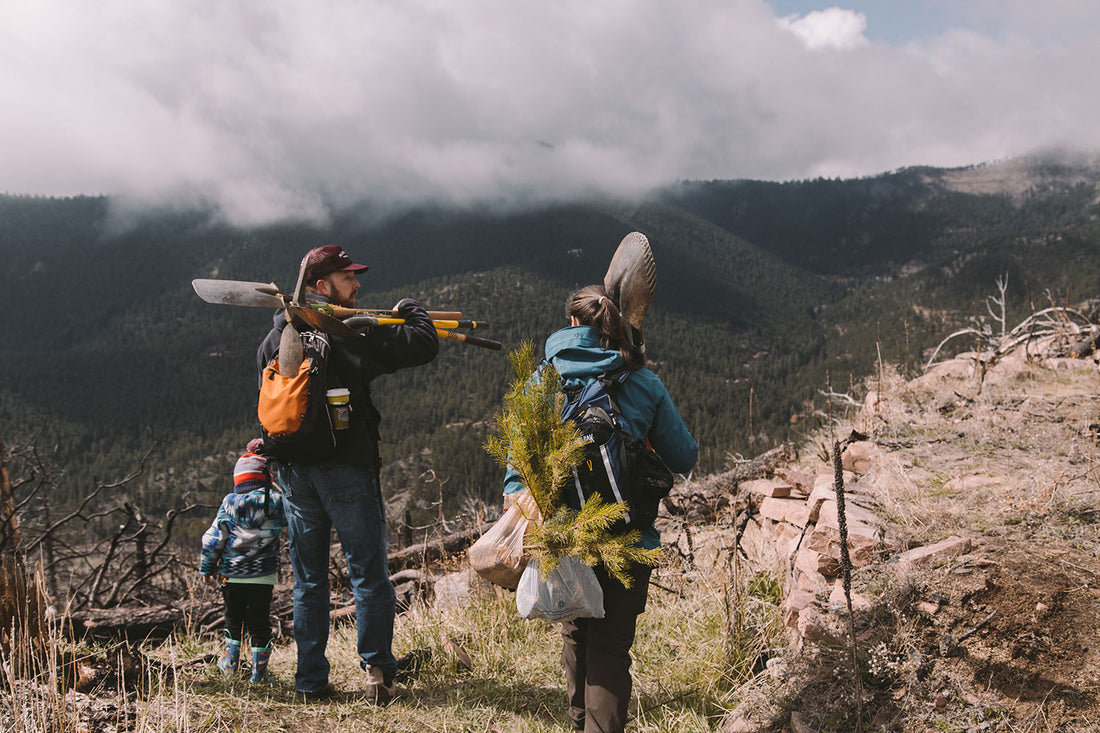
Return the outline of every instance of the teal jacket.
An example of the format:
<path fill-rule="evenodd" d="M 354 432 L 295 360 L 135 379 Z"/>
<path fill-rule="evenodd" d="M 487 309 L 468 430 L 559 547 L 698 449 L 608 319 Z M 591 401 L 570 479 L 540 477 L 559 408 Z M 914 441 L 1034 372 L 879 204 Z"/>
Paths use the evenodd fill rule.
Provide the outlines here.
<path fill-rule="evenodd" d="M 659 377 L 646 367 L 633 372 L 618 389 L 617 400 L 624 418 L 634 435 L 647 437 L 652 447 L 674 473 L 687 473 L 696 464 L 698 445 L 684 423 Z M 596 376 L 623 367 L 623 359 L 618 351 L 604 348 L 598 332 L 590 326 L 576 326 L 562 329 L 550 335 L 545 344 L 546 359 L 568 383 L 584 383 Z M 524 486 L 515 470 L 508 468 L 503 488 L 506 494 L 522 490 Z M 659 534 L 653 526 L 642 532 L 642 546 L 651 549 L 661 546 Z"/>

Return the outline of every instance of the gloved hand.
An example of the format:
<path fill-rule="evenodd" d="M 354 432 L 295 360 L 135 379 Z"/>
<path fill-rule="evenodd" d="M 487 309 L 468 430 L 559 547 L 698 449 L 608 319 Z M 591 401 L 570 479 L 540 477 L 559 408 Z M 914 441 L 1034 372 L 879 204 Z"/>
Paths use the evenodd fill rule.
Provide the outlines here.
<path fill-rule="evenodd" d="M 397 303 L 394 308 L 400 315 L 402 317 L 407 317 L 412 311 L 412 310 L 420 307 L 418 302 L 412 298 L 404 298 Z"/>

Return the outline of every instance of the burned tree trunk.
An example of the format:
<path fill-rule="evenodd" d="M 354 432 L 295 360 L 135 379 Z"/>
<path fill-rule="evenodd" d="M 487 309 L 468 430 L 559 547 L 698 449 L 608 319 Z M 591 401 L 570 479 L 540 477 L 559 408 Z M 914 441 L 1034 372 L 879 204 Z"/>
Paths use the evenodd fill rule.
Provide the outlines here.
<path fill-rule="evenodd" d="M 0 651 L 5 659 L 10 661 L 15 678 L 24 678 L 34 676 L 43 668 L 49 649 L 48 629 L 45 616 L 45 607 L 37 578 L 29 580 L 23 563 L 14 553 L 0 554 Z"/>
<path fill-rule="evenodd" d="M 0 432 L 0 551 L 12 552 L 18 549 L 20 542 L 18 517 L 15 511 L 15 504 L 8 466 L 8 452 Z"/>

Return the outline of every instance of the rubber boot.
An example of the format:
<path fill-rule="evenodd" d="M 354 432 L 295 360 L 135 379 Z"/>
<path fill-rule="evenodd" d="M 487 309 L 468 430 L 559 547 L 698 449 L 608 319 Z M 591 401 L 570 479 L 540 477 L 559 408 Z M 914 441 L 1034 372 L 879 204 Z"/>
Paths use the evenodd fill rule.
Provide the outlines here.
<path fill-rule="evenodd" d="M 272 644 L 271 642 L 264 648 L 251 647 L 252 659 L 252 669 L 250 679 L 250 683 L 267 683 L 273 681 L 271 676 L 268 673 L 268 664 L 272 649 Z"/>
<path fill-rule="evenodd" d="M 238 671 L 240 662 L 241 642 L 227 637 L 224 641 L 224 647 L 218 661 L 218 666 L 221 671 L 226 674 L 234 673 Z"/>

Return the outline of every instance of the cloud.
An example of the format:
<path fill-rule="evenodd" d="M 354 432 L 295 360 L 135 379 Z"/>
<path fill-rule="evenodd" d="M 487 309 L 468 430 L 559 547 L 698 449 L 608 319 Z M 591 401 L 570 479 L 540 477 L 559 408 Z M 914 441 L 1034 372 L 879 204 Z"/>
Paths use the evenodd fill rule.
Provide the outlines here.
<path fill-rule="evenodd" d="M 149 202 L 208 200 L 233 222 L 255 224 L 287 217 L 322 219 L 329 208 L 368 198 L 375 209 L 418 203 L 525 205 L 597 193 L 633 195 L 679 179 L 740 178 L 780 179 L 871 174 L 907 165 L 963 165 L 1057 144 L 1097 148 L 1100 101 L 1090 77 L 1097 64 L 1098 12 L 1081 12 L 1080 0 L 1054 0 L 1040 27 L 1022 0 L 1005 6 L 972 0 L 967 21 L 936 36 L 901 46 L 866 41 L 867 17 L 838 7 L 781 20 L 763 0 L 621 0 L 556 2 L 333 0 L 188 0 L 67 2 L 63 0 L 0 0 L 6 21 L 0 27 L 0 192 L 56 195 L 109 193 Z"/>
<path fill-rule="evenodd" d="M 824 49 L 849 49 L 868 43 L 863 34 L 867 26 L 866 16 L 862 13 L 834 7 L 823 10 L 810 12 L 803 16 L 796 14 L 779 19 L 780 26 L 790 31 L 811 50 Z"/>

